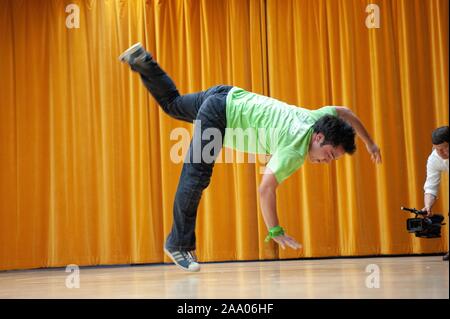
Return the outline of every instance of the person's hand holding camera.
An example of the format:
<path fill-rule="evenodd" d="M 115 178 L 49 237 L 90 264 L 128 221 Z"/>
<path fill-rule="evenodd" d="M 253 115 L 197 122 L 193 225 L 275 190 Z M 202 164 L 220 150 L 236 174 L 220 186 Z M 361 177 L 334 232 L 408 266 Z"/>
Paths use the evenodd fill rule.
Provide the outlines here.
<path fill-rule="evenodd" d="M 427 206 L 423 208 L 422 207 L 422 211 L 427 212 L 427 215 L 425 216 L 429 217 L 433 216 L 433 214 L 431 208 L 432 207 L 427 207 Z"/>

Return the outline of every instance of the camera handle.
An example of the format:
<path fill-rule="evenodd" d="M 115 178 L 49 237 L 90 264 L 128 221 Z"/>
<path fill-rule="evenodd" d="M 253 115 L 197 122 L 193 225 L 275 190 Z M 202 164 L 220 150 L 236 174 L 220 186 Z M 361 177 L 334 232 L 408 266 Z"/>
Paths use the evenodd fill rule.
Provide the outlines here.
<path fill-rule="evenodd" d="M 415 214 L 416 219 L 418 215 L 427 215 L 427 212 L 425 211 L 421 211 L 414 208 L 410 208 L 404 207 L 402 206 L 401 208 L 402 210 L 410 212 Z"/>

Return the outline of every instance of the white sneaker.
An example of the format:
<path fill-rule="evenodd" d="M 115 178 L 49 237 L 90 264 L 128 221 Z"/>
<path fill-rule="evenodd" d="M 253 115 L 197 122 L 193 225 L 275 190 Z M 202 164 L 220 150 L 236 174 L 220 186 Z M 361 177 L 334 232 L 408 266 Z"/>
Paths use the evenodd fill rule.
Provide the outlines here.
<path fill-rule="evenodd" d="M 164 252 L 169 256 L 176 265 L 179 268 L 185 271 L 193 272 L 197 272 L 200 270 L 200 266 L 197 261 L 197 258 L 195 254 L 195 251 L 170 251 L 166 248 L 164 248 Z"/>
<path fill-rule="evenodd" d="M 143 61 L 146 55 L 146 52 L 144 48 L 140 42 L 138 42 L 130 47 L 126 50 L 118 57 L 121 62 L 125 62 L 131 64 L 137 61 L 138 62 Z"/>

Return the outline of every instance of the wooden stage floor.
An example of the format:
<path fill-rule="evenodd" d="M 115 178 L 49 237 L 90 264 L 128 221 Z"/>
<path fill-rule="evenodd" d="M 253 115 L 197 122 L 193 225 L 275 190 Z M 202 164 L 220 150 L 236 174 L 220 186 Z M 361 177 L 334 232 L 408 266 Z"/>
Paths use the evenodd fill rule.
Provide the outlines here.
<path fill-rule="evenodd" d="M 157 265 L 80 267 L 79 288 L 67 288 L 66 280 L 70 274 L 63 268 L 0 272 L 0 298 L 43 298 L 47 299 L 60 298 L 150 298 L 175 299 L 239 299 L 243 298 L 258 299 L 306 299 L 343 298 L 347 299 L 372 298 L 388 298 L 449 299 L 449 263 L 442 261 L 442 256 L 413 256 L 407 257 L 355 258 L 250 262 L 204 263 L 199 273 L 185 273 L 172 264 Z"/>

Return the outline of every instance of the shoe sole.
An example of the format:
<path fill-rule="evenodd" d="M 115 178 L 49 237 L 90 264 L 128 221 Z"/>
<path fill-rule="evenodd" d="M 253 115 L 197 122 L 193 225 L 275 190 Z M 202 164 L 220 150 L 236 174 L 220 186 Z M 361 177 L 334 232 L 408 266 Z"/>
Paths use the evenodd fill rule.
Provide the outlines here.
<path fill-rule="evenodd" d="M 200 270 L 200 266 L 198 270 L 190 270 L 183 267 L 178 264 L 167 249 L 165 248 L 164 247 L 164 251 L 168 256 L 174 263 L 178 268 L 186 272 L 199 272 Z"/>
<path fill-rule="evenodd" d="M 126 60 L 124 58 L 125 56 L 130 55 L 135 52 L 137 48 L 142 48 L 142 44 L 139 42 L 130 47 L 121 54 L 118 59 L 122 62 L 126 62 Z"/>

